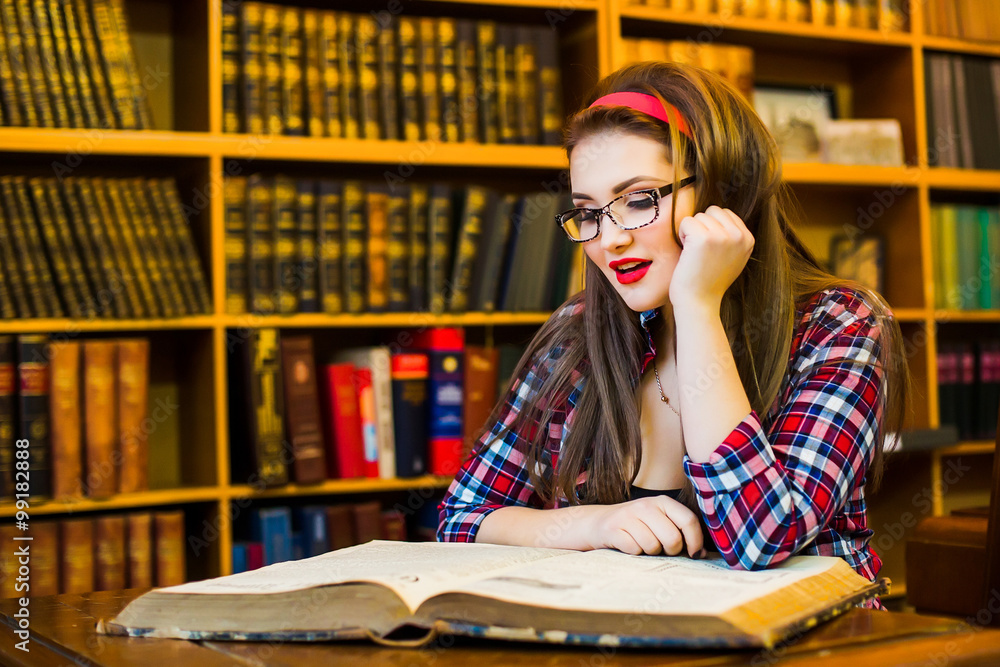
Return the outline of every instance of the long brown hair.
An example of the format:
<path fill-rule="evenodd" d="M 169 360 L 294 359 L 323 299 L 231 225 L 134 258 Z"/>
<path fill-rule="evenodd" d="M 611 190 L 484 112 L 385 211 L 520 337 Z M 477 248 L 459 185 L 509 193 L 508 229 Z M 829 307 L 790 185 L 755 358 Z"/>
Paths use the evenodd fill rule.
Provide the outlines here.
<path fill-rule="evenodd" d="M 876 409 L 880 435 L 868 462 L 867 484 L 877 486 L 883 466 L 883 443 L 888 432 L 899 433 L 907 411 L 910 390 L 902 334 L 883 297 L 867 288 L 829 274 L 795 235 L 791 223 L 801 215 L 787 185 L 782 181 L 779 157 L 773 139 L 746 99 L 721 77 L 701 69 L 677 63 L 649 62 L 626 66 L 600 81 L 583 109 L 569 118 L 563 133 L 567 155 L 584 139 L 624 133 L 652 139 L 664 145 L 666 160 L 697 176 L 695 211 L 702 211 L 714 204 L 733 210 L 745 223 L 756 241 L 748 264 L 724 295 L 720 313 L 741 380 L 752 407 L 762 418 L 780 394 L 795 328 L 796 308 L 824 289 L 842 285 L 859 291 L 878 321 L 878 366 L 882 369 L 881 404 Z M 582 312 L 550 318 L 535 335 L 514 373 L 511 386 L 543 358 L 546 370 L 536 380 L 537 393 L 522 406 L 510 429 L 533 434 L 517 441 L 535 490 L 547 504 L 559 493 L 573 503 L 616 503 L 628 500 L 628 487 L 638 474 L 641 458 L 639 407 L 634 395 L 646 338 L 637 313 L 629 308 L 597 266 L 586 261 L 586 288 L 567 303 L 583 303 Z M 588 378 L 576 404 L 575 417 L 559 457 L 555 478 L 540 475 L 548 428 L 525 429 L 526 424 L 546 424 L 572 390 L 581 371 Z M 691 128 L 690 140 L 668 125 L 627 107 L 587 107 L 596 98 L 618 91 L 645 92 L 675 106 Z M 585 470 L 588 480 L 578 495 L 577 478 Z M 499 403 L 487 424 L 495 424 L 504 403 Z M 682 169 L 674 169 L 675 187 Z"/>

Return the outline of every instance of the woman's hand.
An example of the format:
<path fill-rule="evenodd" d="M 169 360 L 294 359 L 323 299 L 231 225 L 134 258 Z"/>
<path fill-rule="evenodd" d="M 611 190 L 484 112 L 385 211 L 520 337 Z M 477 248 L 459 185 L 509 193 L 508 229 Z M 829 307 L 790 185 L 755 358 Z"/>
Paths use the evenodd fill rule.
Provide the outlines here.
<path fill-rule="evenodd" d="M 707 305 L 713 308 L 720 306 L 725 292 L 740 274 L 748 261 L 754 246 L 754 239 L 741 218 L 732 211 L 712 205 L 704 212 L 684 218 L 678 226 L 678 233 L 682 246 L 681 254 L 673 273 L 669 289 L 669 298 L 674 308 L 695 305 Z"/>
<path fill-rule="evenodd" d="M 647 554 L 654 555 L 664 553 L 671 556 L 681 554 L 685 547 L 688 555 L 693 558 L 702 556 L 704 540 L 698 516 L 686 505 L 665 495 L 638 499 L 619 504 L 603 506 L 605 510 L 594 516 L 594 548 L 612 548 L 634 555 Z"/>

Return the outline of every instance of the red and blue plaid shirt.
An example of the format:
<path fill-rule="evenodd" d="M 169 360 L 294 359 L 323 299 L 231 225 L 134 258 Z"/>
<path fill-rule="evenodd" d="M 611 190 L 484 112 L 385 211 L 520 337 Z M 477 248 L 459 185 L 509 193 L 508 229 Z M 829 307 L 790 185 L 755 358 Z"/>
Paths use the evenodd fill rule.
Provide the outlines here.
<path fill-rule="evenodd" d="M 786 374 L 776 402 L 762 419 L 753 411 L 721 442 L 706 463 L 695 463 L 685 455 L 683 464 L 711 538 L 730 567 L 760 569 L 797 553 L 843 557 L 858 573 L 874 581 L 882 562 L 868 544 L 873 532 L 868 528 L 864 484 L 873 449 L 880 437 L 877 415 L 881 412 L 882 369 L 875 367 L 880 345 L 878 321 L 862 294 L 844 287 L 821 292 L 797 312 L 797 325 Z M 534 363 L 513 385 L 496 425 L 484 434 L 452 482 L 439 508 L 440 518 L 437 536 L 440 541 L 474 541 L 482 520 L 494 510 L 510 505 L 544 508 L 530 481 L 524 456 L 515 445 L 528 434 L 507 428 L 525 402 L 537 400 L 537 388 L 551 367 L 551 358 Z M 548 434 L 541 472 L 544 479 L 552 479 L 562 445 L 572 425 L 575 407 L 587 379 L 585 366 L 575 379 L 574 388 L 546 426 Z M 658 311 L 647 311 L 640 316 L 646 331 Z M 584 307 L 579 303 L 564 308 L 556 317 L 569 315 Z M 643 365 L 655 356 L 651 334 Z M 553 507 L 567 505 L 566 498 L 558 498 Z"/>

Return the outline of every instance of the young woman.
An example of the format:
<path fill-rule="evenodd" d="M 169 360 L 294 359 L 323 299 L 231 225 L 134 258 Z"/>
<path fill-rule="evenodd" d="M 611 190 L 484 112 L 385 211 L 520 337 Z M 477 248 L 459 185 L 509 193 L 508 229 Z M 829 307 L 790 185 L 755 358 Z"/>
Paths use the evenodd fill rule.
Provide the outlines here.
<path fill-rule="evenodd" d="M 704 556 L 706 549 L 717 549 L 731 566 L 757 570 L 797 553 L 839 556 L 872 581 L 882 563 L 869 545 L 865 492 L 879 481 L 885 434 L 899 431 L 906 410 L 909 381 L 899 327 L 880 295 L 826 273 L 793 233 L 796 210 L 783 182 L 774 142 L 746 99 L 719 77 L 696 68 L 670 63 L 642 63 L 622 69 L 599 82 L 590 105 L 570 118 L 565 133 L 575 208 L 558 215 L 557 223 L 586 253 L 586 288 L 552 316 L 535 337 L 474 450 L 449 488 L 440 509 L 439 539 L 580 549 L 613 548 L 629 553 Z"/>

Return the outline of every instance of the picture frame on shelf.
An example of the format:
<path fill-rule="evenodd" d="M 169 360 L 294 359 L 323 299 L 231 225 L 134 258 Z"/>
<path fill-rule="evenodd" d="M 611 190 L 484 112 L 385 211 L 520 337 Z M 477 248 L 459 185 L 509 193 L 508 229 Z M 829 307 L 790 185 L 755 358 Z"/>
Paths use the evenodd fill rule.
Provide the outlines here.
<path fill-rule="evenodd" d="M 880 236 L 869 234 L 853 237 L 842 234 L 831 238 L 829 261 L 831 273 L 841 278 L 855 281 L 882 294 L 884 287 L 884 241 Z"/>
<path fill-rule="evenodd" d="M 754 90 L 754 108 L 777 142 L 784 162 L 819 162 L 822 158 L 822 139 L 826 124 L 837 117 L 837 104 L 834 90 L 818 86 L 757 86 Z"/>

